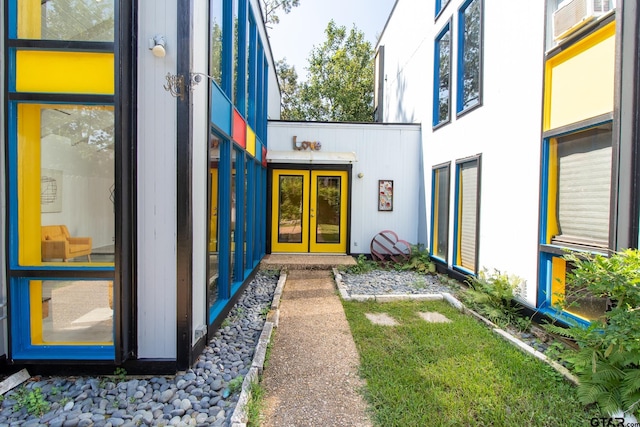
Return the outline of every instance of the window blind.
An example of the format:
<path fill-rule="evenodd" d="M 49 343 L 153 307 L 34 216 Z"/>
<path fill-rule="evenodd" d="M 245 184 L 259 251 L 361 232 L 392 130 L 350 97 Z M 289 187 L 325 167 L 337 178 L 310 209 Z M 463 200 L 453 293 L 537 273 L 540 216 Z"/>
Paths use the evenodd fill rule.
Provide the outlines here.
<path fill-rule="evenodd" d="M 612 138 L 611 130 L 598 128 L 558 139 L 558 201 L 557 206 L 559 234 L 552 239 L 553 243 L 565 244 L 570 243 L 608 248 L 610 214 Z"/>
<path fill-rule="evenodd" d="M 460 265 L 465 268 L 471 271 L 476 271 L 477 212 L 477 197 L 478 165 L 477 161 L 471 161 L 460 165 L 461 182 L 460 195 L 460 225 Z"/>

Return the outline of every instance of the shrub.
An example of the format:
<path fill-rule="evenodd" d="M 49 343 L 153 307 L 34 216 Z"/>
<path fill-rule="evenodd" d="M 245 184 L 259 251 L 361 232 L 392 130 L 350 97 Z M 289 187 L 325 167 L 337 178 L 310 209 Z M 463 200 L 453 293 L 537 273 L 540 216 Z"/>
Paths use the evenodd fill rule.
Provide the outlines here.
<path fill-rule="evenodd" d="M 595 296 L 608 298 L 611 302 L 611 309 L 605 312 L 602 319 L 593 320 L 587 328 L 576 323 L 568 329 L 553 325 L 547 325 L 547 330 L 570 338 L 576 341 L 580 349 L 571 361 L 580 381 L 578 396 L 583 404 L 597 403 L 603 412 L 611 414 L 622 408 L 624 412 L 638 414 L 640 402 L 640 289 L 640 252 L 636 248 L 615 253 L 609 257 L 598 255 L 569 253 L 563 257 L 575 267 L 567 273 L 566 282 L 576 289 L 585 289 Z M 559 309 L 566 308 L 560 305 Z"/>

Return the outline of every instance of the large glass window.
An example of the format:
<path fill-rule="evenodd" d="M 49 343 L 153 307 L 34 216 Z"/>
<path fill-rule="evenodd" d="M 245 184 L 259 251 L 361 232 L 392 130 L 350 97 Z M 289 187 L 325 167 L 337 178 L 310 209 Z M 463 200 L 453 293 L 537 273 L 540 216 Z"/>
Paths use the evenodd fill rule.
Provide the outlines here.
<path fill-rule="evenodd" d="M 480 105 L 482 101 L 482 65 L 483 29 L 483 0 L 466 0 L 458 11 L 458 61 L 457 84 L 457 112 L 461 113 Z"/>
<path fill-rule="evenodd" d="M 94 106 L 43 104 L 17 104 L 18 152 L 19 223 L 19 264 L 25 266 L 54 262 L 113 262 L 115 233 L 114 206 L 114 117 L 113 108 L 109 106 Z"/>
<path fill-rule="evenodd" d="M 17 38 L 28 39 L 77 41 L 99 41 L 110 42 L 114 41 L 114 0 L 20 0 L 20 9 L 17 30 Z"/>
<path fill-rule="evenodd" d="M 434 75 L 434 95 L 433 118 L 433 126 L 435 127 L 450 121 L 451 101 L 450 103 L 451 83 L 450 79 L 451 71 L 451 22 L 448 22 L 438 35 L 435 42 Z"/>
<path fill-rule="evenodd" d="M 208 260 L 208 304 L 210 310 L 218 299 L 219 255 L 219 226 L 218 228 L 219 185 L 220 138 L 212 134 L 209 151 L 209 177 L 210 181 L 209 208 L 209 236 L 208 251 L 209 255 Z"/>
<path fill-rule="evenodd" d="M 448 257 L 449 207 L 450 175 L 450 166 L 447 164 L 434 167 L 432 173 L 432 223 L 431 227 L 432 231 L 431 242 L 431 256 L 447 262 Z"/>
<path fill-rule="evenodd" d="M 223 52 L 223 27 L 224 23 L 223 14 L 223 0 L 212 0 L 210 4 L 210 74 L 218 85 L 222 86 Z"/>
<path fill-rule="evenodd" d="M 457 163 L 457 172 L 456 177 L 457 183 L 455 241 L 454 266 L 461 268 L 471 273 L 475 274 L 477 270 L 479 207 L 479 191 L 480 187 L 479 172 L 479 157 L 462 160 Z"/>

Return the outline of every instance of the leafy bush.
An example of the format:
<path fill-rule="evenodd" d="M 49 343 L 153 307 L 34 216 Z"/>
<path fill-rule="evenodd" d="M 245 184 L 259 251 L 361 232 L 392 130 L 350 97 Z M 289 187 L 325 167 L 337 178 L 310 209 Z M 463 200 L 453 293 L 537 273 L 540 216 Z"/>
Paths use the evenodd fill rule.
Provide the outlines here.
<path fill-rule="evenodd" d="M 502 328 L 511 325 L 523 331 L 529 324 L 529 320 L 522 317 L 518 308 L 512 304 L 513 297 L 518 295 L 524 280 L 519 277 L 503 273 L 495 269 L 489 274 L 485 268 L 477 276 L 467 279 L 470 289 L 460 293 L 460 300 Z"/>
<path fill-rule="evenodd" d="M 30 390 L 25 387 L 22 387 L 15 392 L 16 403 L 14 407 L 15 410 L 19 410 L 26 407 L 27 412 L 32 415 L 41 416 L 50 410 L 50 403 L 45 400 L 40 388 L 35 388 Z"/>
<path fill-rule="evenodd" d="M 636 249 L 629 249 L 614 254 L 608 258 L 601 255 L 579 254 L 569 253 L 563 257 L 573 265 L 573 269 L 567 273 L 566 282 L 576 289 L 585 289 L 595 296 L 609 298 L 612 304 L 611 309 L 605 312 L 603 318 L 594 321 L 586 328 L 575 323 L 568 330 L 555 325 L 546 325 L 547 330 L 570 338 L 576 341 L 580 349 L 571 361 L 580 381 L 578 396 L 583 404 L 597 403 L 604 413 L 610 414 L 620 409 L 628 413 L 639 414 L 640 400 L 640 289 L 640 252 Z M 561 304 L 559 309 L 567 308 Z"/>
<path fill-rule="evenodd" d="M 407 262 L 395 264 L 395 268 L 399 270 L 412 270 L 423 274 L 432 273 L 435 271 L 435 264 L 431 260 L 429 253 L 422 245 L 412 245 L 411 256 Z"/>
<path fill-rule="evenodd" d="M 375 269 L 378 268 L 378 264 L 374 261 L 368 259 L 365 255 L 361 254 L 356 258 L 356 265 L 350 266 L 345 270 L 349 273 L 356 274 L 361 274 L 366 273 Z"/>

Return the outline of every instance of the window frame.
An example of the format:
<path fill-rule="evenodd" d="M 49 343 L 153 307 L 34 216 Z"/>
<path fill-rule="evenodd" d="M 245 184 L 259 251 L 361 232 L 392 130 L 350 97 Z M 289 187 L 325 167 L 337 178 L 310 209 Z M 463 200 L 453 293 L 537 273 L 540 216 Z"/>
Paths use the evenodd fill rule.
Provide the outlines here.
<path fill-rule="evenodd" d="M 449 222 L 451 199 L 450 195 L 451 187 L 451 162 L 446 162 L 432 167 L 431 216 L 430 256 L 435 260 L 443 262 L 447 265 L 449 257 Z M 445 169 L 447 174 L 446 199 L 446 215 L 441 219 L 435 206 L 440 206 L 441 201 L 439 188 L 436 184 L 436 173 Z M 446 238 L 445 258 L 439 257 L 436 252 L 438 230 L 441 220 L 445 220 Z"/>
<path fill-rule="evenodd" d="M 458 24 L 457 35 L 457 53 L 456 100 L 456 117 L 459 117 L 483 105 L 483 89 L 484 37 L 484 0 L 467 0 L 459 7 L 457 15 Z M 479 50 L 478 68 L 477 72 L 478 76 L 478 101 L 473 105 L 466 107 L 464 105 L 464 97 L 465 93 L 464 89 L 465 71 L 466 70 L 464 58 L 465 50 L 465 13 L 474 2 L 479 2 L 479 9 L 480 9 L 478 42 Z"/>
<path fill-rule="evenodd" d="M 468 275 L 476 275 L 479 270 L 478 266 L 479 256 L 480 215 L 481 195 L 481 154 L 476 155 L 456 160 L 455 179 L 454 214 L 454 223 L 453 254 L 452 265 L 453 269 Z M 473 271 L 461 265 L 462 237 L 462 221 L 464 213 L 462 211 L 461 188 L 463 184 L 462 177 L 462 169 L 463 165 L 476 162 L 475 222 L 474 251 L 474 266 Z"/>
<path fill-rule="evenodd" d="M 450 0 L 435 0 L 435 19 L 437 20 L 446 8 L 450 2 Z"/>
<path fill-rule="evenodd" d="M 451 122 L 452 111 L 452 84 L 451 80 L 452 74 L 452 61 L 453 21 L 450 18 L 437 35 L 434 42 L 434 71 L 433 94 L 433 107 L 432 128 L 435 130 Z M 447 33 L 449 36 L 449 50 L 448 73 L 448 109 L 446 119 L 440 121 L 440 84 L 442 77 L 440 72 L 441 68 L 440 55 L 440 43 Z"/>

